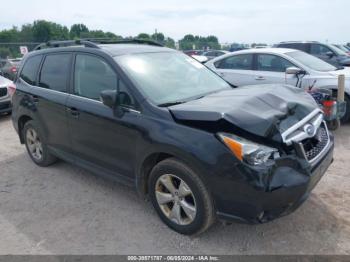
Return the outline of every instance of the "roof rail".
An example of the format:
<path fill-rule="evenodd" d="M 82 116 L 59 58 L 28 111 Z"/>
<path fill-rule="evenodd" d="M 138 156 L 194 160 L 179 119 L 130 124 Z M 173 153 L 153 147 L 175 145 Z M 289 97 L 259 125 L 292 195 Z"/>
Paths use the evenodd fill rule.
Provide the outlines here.
<path fill-rule="evenodd" d="M 163 47 L 163 45 L 162 44 L 152 40 L 141 39 L 133 38 L 129 39 L 115 40 L 107 38 L 88 38 L 84 39 L 73 40 L 53 41 L 48 41 L 48 42 L 37 45 L 33 50 L 40 50 L 44 48 L 66 47 L 70 46 L 79 45 L 83 45 L 86 47 L 97 48 L 101 48 L 97 45 L 100 44 L 132 44 L 130 43 L 144 44 Z"/>
<path fill-rule="evenodd" d="M 113 40 L 114 39 L 108 40 L 98 40 L 96 41 L 100 44 L 130 44 L 134 43 L 139 44 L 145 44 L 150 45 L 164 47 L 162 46 L 165 46 L 160 43 L 153 40 L 142 39 L 134 38 L 129 38 L 131 39 Z"/>
<path fill-rule="evenodd" d="M 77 39 L 79 40 L 73 40 L 55 41 L 48 41 L 48 42 L 37 45 L 33 50 L 40 50 L 44 48 L 66 47 L 68 46 L 79 45 L 84 45 L 85 47 L 98 48 L 100 47 L 95 43 L 91 42 L 92 41 L 83 40 Z"/>
<path fill-rule="evenodd" d="M 299 40 L 297 41 L 283 41 L 279 43 L 320 43 L 317 41 L 311 41 Z"/>

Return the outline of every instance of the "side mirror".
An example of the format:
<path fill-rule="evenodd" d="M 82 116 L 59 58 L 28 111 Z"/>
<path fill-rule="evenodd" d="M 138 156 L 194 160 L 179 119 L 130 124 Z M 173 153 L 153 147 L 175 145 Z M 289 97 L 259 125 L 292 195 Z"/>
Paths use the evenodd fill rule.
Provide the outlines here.
<path fill-rule="evenodd" d="M 326 52 L 326 55 L 330 58 L 332 58 L 334 55 L 334 53 L 330 51 Z"/>
<path fill-rule="evenodd" d="M 113 109 L 116 107 L 117 93 L 117 91 L 115 90 L 105 90 L 100 93 L 100 98 L 103 104 Z"/>
<path fill-rule="evenodd" d="M 302 73 L 303 71 L 302 69 L 295 67 L 288 67 L 285 72 L 286 74 L 290 74 L 295 75 Z"/>

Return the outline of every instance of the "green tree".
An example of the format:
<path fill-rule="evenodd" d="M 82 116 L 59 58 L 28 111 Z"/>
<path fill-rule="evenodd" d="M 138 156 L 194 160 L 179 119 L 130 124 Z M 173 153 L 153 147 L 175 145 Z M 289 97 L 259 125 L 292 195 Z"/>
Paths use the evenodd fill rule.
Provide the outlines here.
<path fill-rule="evenodd" d="M 212 35 L 206 37 L 200 36 L 194 36 L 190 34 L 187 34 L 179 41 L 180 49 L 184 50 L 188 50 L 193 49 L 194 46 L 196 50 L 197 49 L 220 49 L 221 47 L 220 45 L 217 37 Z"/>
<path fill-rule="evenodd" d="M 11 55 L 11 52 L 9 48 L 5 47 L 0 47 L 0 58 L 6 58 Z"/>
<path fill-rule="evenodd" d="M 156 33 L 152 34 L 151 38 L 155 41 L 159 42 L 160 43 L 164 44 L 165 38 L 164 34 L 159 32 L 160 33 Z"/>
<path fill-rule="evenodd" d="M 175 48 L 175 43 L 174 39 L 170 38 L 171 37 L 167 37 L 164 44 L 165 46 L 171 48 Z"/>
<path fill-rule="evenodd" d="M 141 39 L 147 39 L 147 40 L 151 39 L 151 36 L 149 34 L 145 33 L 142 33 L 138 34 L 136 38 Z"/>
<path fill-rule="evenodd" d="M 75 24 L 71 26 L 69 34 L 72 39 L 76 38 L 80 38 L 82 33 L 85 35 L 89 32 L 89 31 L 88 27 L 83 24 Z"/>

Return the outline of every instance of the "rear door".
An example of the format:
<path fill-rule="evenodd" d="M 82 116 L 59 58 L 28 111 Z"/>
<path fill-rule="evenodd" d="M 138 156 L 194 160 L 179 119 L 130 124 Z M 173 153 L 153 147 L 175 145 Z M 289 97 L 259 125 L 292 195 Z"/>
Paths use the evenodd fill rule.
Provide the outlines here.
<path fill-rule="evenodd" d="M 240 55 L 235 55 L 225 58 L 214 63 L 214 65 L 216 68 L 216 72 L 228 82 L 235 86 L 240 86 L 253 84 L 254 75 L 253 66 L 253 54 L 238 54 Z"/>
<path fill-rule="evenodd" d="M 137 132 L 132 126 L 138 121 L 140 114 L 136 109 L 135 101 L 128 88 L 106 60 L 102 57 L 89 54 L 78 53 L 75 58 L 75 62 L 73 86 L 72 94 L 69 98 L 67 104 L 70 131 L 74 153 L 80 160 L 80 164 L 88 165 L 92 168 L 97 168 L 130 178 L 133 174 L 137 136 Z M 117 90 L 123 95 L 123 110 L 117 113 L 112 109 L 104 105 L 100 100 L 100 93 L 104 90 Z"/>
<path fill-rule="evenodd" d="M 284 84 L 286 83 L 292 85 L 296 85 L 297 79 L 295 75 L 286 75 L 285 72 L 288 67 L 296 67 L 296 66 L 284 58 L 277 55 L 267 54 L 256 54 L 256 69 L 254 77 L 255 84 Z"/>
<path fill-rule="evenodd" d="M 30 93 L 30 98 L 33 105 L 33 114 L 44 133 L 46 142 L 50 147 L 55 149 L 59 152 L 65 151 L 70 152 L 70 141 L 68 131 L 68 125 L 65 106 L 68 96 L 68 82 L 71 70 L 72 53 L 56 53 L 46 55 L 42 64 L 38 79 L 37 85 L 32 87 Z"/>

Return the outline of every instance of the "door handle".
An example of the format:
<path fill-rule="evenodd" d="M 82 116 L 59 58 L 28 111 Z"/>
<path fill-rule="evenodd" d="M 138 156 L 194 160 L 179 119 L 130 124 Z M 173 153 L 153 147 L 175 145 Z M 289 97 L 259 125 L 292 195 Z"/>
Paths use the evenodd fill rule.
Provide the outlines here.
<path fill-rule="evenodd" d="M 67 112 L 71 114 L 73 117 L 78 118 L 80 114 L 79 110 L 73 107 L 71 108 L 67 108 Z"/>
<path fill-rule="evenodd" d="M 258 76 L 254 79 L 257 80 L 265 80 L 265 77 L 263 76 Z"/>

